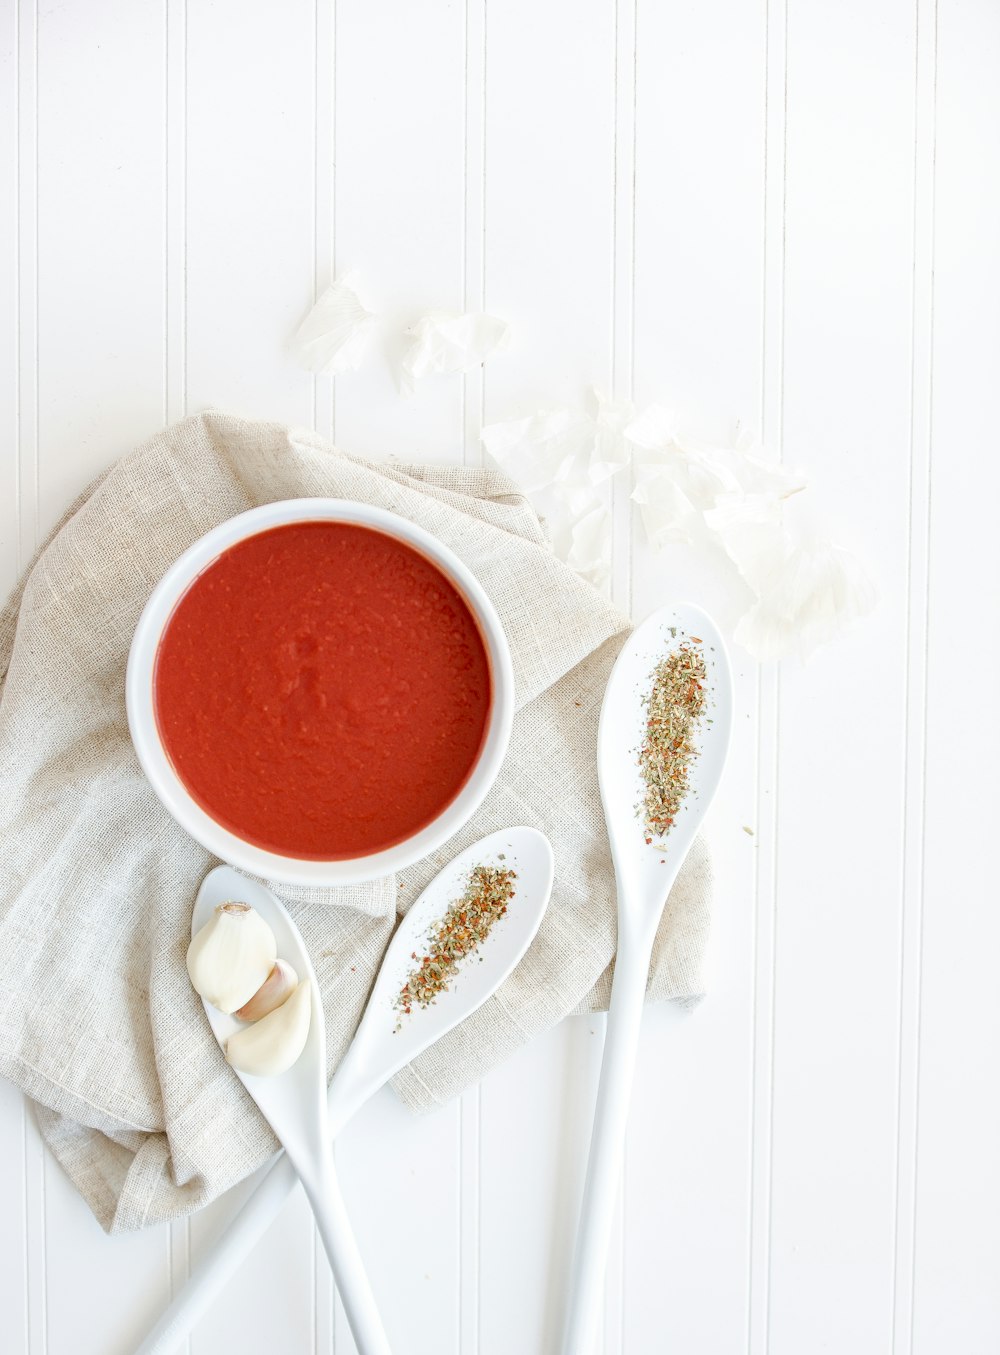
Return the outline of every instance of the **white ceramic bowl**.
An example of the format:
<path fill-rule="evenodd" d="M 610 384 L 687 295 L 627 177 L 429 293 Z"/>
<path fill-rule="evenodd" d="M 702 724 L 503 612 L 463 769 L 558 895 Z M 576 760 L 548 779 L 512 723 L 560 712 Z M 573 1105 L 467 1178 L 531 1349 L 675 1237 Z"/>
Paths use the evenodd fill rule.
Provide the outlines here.
<path fill-rule="evenodd" d="M 470 820 L 496 778 L 509 742 L 514 708 L 513 671 L 508 643 L 495 609 L 473 575 L 450 550 L 427 531 L 390 512 L 355 502 L 318 498 L 272 502 L 224 522 L 194 543 L 169 569 L 154 590 L 140 618 L 132 641 L 126 675 L 126 700 L 131 737 L 144 772 L 166 809 L 194 839 L 226 863 L 273 881 L 305 885 L 345 885 L 377 878 L 409 865 L 436 849 Z M 178 600 L 196 577 L 232 544 L 273 527 L 294 522 L 322 520 L 350 523 L 374 528 L 411 546 L 434 563 L 462 594 L 479 624 L 490 661 L 493 692 L 486 736 L 477 762 L 458 796 L 425 828 L 392 847 L 368 855 L 338 860 L 306 860 L 275 853 L 248 843 L 215 821 L 190 795 L 175 772 L 159 738 L 154 712 L 153 681 L 155 659 L 160 638 Z"/>

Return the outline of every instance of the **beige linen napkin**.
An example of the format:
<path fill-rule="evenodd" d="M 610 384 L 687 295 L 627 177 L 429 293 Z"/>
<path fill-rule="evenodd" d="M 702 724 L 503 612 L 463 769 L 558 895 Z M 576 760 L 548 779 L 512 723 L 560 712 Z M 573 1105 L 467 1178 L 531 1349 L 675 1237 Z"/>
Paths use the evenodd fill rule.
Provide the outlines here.
<path fill-rule="evenodd" d="M 278 888 L 310 947 L 322 990 L 332 1071 L 350 1040 L 396 917 L 447 859 L 484 833 L 519 822 L 545 830 L 556 849 L 556 886 L 543 928 L 517 972 L 479 1012 L 396 1078 L 397 1091 L 410 1106 L 424 1108 L 451 1097 L 565 1014 L 605 1001 L 615 938 L 614 893 L 594 765 L 597 720 L 604 684 L 629 623 L 551 553 L 533 511 L 508 479 L 497 471 L 373 464 L 348 456 L 307 431 L 211 413 L 176 425 L 123 458 L 71 509 L 0 616 L 0 1071 L 33 1099 L 48 1143 L 105 1228 L 120 1232 L 201 1207 L 259 1166 L 275 1147 L 270 1131 L 224 1062 L 187 979 L 184 962 L 193 896 L 214 859 L 174 824 L 143 779 L 127 731 L 122 680 L 132 631 L 152 587 L 185 547 L 220 521 L 261 503 L 297 496 L 336 496 L 389 508 L 436 534 L 475 572 L 501 615 L 513 652 L 518 708 L 510 751 L 495 787 L 471 824 L 436 854 L 398 877 L 347 889 Z M 698 845 L 671 895 L 655 956 L 649 991 L 653 997 L 688 998 L 699 995 L 711 889 L 707 856 Z"/>

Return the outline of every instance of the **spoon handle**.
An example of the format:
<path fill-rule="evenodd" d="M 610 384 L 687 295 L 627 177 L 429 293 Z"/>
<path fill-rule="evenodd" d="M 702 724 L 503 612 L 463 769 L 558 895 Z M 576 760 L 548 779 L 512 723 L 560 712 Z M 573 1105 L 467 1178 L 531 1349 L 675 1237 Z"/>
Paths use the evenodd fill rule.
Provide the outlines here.
<path fill-rule="evenodd" d="M 606 1027 L 605 1045 L 570 1290 L 570 1297 L 563 1348 L 564 1355 L 593 1355 L 604 1290 L 604 1281 L 614 1210 L 618 1195 L 628 1114 L 653 936 L 648 937 L 620 937 Z"/>
<path fill-rule="evenodd" d="M 331 1146 L 328 1139 L 306 1173 L 300 1177 L 313 1211 L 354 1341 L 360 1355 L 391 1355 L 389 1344 L 357 1245 L 338 1182 Z"/>
<path fill-rule="evenodd" d="M 239 1212 L 193 1270 L 187 1280 L 133 1355 L 167 1355 L 176 1350 L 273 1222 L 300 1180 L 286 1153 L 280 1152 L 255 1180 L 255 1185 Z M 331 1189 L 322 1197 L 334 1203 L 330 1211 L 309 1196 L 329 1256 L 332 1247 L 343 1259 L 343 1265 L 330 1264 L 360 1351 L 388 1354 L 389 1349 L 374 1305 L 334 1173 Z M 374 1343 L 364 1346 L 360 1331 L 354 1331 L 353 1310 L 361 1323 L 370 1309 L 374 1311 L 376 1325 L 365 1328 Z M 367 1302 L 349 1303 L 349 1295 L 367 1295 Z M 321 1218 L 333 1220 L 331 1229 L 324 1233 Z M 317 1183 L 316 1191 L 323 1194 L 324 1183 Z M 346 1236 L 340 1224 L 346 1224 Z"/>

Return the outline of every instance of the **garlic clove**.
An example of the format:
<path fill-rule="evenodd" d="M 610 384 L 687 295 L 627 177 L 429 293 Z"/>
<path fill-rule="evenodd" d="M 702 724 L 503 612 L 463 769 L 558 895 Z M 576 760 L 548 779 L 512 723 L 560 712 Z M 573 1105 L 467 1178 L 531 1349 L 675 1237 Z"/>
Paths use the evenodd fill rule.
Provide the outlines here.
<path fill-rule="evenodd" d="M 268 977 L 276 961 L 276 940 L 269 926 L 253 908 L 244 903 L 228 901 L 219 905 L 210 919 L 193 938 L 187 953 L 187 968 L 193 986 L 200 996 L 224 1013 L 232 1013 L 251 1000 Z"/>
<path fill-rule="evenodd" d="M 312 986 L 306 979 L 297 985 L 293 993 L 280 1006 L 258 1021 L 234 1034 L 226 1043 L 226 1060 L 240 1072 L 261 1076 L 273 1076 L 284 1072 L 295 1063 L 303 1051 L 309 1032 L 312 1009 Z"/>
<path fill-rule="evenodd" d="M 249 1022 L 258 1021 L 282 1005 L 298 984 L 298 976 L 290 964 L 282 959 L 278 959 L 267 978 L 251 999 L 234 1013 L 238 1019 Z"/>

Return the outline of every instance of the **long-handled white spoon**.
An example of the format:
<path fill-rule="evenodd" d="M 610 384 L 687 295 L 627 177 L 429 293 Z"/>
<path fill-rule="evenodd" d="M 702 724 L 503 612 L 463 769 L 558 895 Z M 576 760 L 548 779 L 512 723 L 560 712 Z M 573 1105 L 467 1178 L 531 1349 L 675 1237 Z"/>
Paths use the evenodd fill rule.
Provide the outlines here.
<path fill-rule="evenodd" d="M 597 1330 L 614 1206 L 616 1200 L 644 998 L 654 940 L 667 897 L 721 778 L 732 725 L 732 686 L 727 654 L 714 623 L 696 607 L 680 605 L 659 610 L 633 633 L 615 663 L 603 701 L 598 738 L 598 774 L 617 882 L 618 904 L 618 942 L 600 1082 L 577 1241 L 563 1349 L 564 1355 L 592 1355 Z M 705 655 L 708 705 L 695 738 L 699 753 L 690 768 L 688 790 L 673 826 L 662 843 L 647 843 L 641 812 L 646 790 L 638 761 L 647 723 L 646 703 L 658 663 L 687 640 Z"/>
<path fill-rule="evenodd" d="M 543 834 L 531 828 L 517 827 L 493 833 L 462 852 L 435 877 L 403 918 L 386 953 L 357 1034 L 328 1088 L 327 1109 L 330 1136 L 335 1136 L 362 1105 L 401 1068 L 472 1013 L 496 991 L 520 961 L 538 930 L 551 893 L 554 867 L 551 846 Z M 399 1027 L 395 1001 L 411 968 L 413 952 L 421 953 L 429 929 L 461 894 L 470 870 L 477 865 L 499 865 L 517 872 L 516 891 L 505 916 L 493 928 L 473 962 L 461 968 L 451 987 L 430 1007 L 413 1009 Z M 279 1212 L 298 1179 L 287 1157 L 279 1155 L 226 1231 L 199 1264 L 134 1355 L 166 1355 L 182 1341 Z M 217 900 L 234 897 L 259 909 L 261 898 L 274 899 L 270 892 L 227 867 L 217 868 L 205 880 L 219 883 Z"/>
<path fill-rule="evenodd" d="M 392 1355 L 347 1214 L 334 1164 L 326 1094 L 326 1041 L 322 1005 L 314 970 L 302 936 L 283 906 L 267 889 L 244 878 L 227 866 L 211 871 L 200 888 L 192 916 L 192 936 L 208 922 L 219 904 L 234 899 L 251 904 L 267 923 L 276 937 L 278 954 L 293 966 L 300 981 L 310 984 L 312 1003 L 311 1021 L 305 1047 L 296 1062 L 282 1074 L 259 1077 L 233 1068 L 275 1133 L 310 1202 L 359 1355 Z M 205 1000 L 204 1007 L 214 1034 L 222 1047 L 243 1025 L 235 1016 L 224 1014 Z"/>

